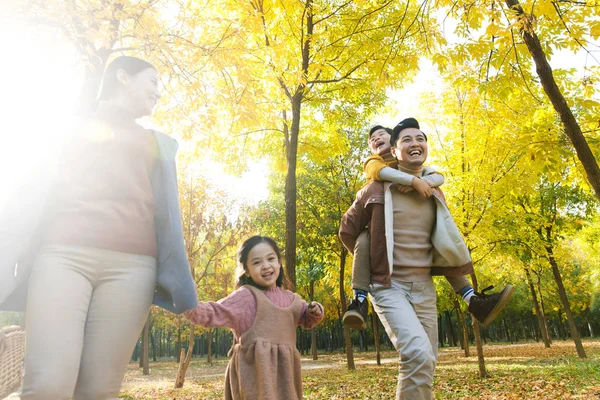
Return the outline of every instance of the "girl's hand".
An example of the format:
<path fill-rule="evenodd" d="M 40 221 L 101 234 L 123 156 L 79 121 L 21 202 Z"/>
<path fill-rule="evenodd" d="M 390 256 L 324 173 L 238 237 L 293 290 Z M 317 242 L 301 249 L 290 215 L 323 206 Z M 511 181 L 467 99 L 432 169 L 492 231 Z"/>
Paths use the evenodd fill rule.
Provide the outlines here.
<path fill-rule="evenodd" d="M 400 193 L 407 193 L 411 192 L 415 190 L 412 186 L 401 185 L 397 185 L 397 188 Z"/>
<path fill-rule="evenodd" d="M 308 313 L 312 316 L 318 318 L 322 317 L 324 313 L 323 307 L 317 302 L 314 301 L 309 304 L 308 311 Z"/>

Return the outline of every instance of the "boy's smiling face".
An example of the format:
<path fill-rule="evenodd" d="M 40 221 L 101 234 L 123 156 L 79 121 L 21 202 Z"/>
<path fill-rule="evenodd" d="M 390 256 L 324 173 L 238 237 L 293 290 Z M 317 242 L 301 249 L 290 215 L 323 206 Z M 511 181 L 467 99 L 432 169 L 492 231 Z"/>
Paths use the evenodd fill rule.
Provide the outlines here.
<path fill-rule="evenodd" d="M 385 129 L 379 129 L 373 132 L 369 138 L 369 148 L 373 154 L 382 155 L 390 152 L 391 146 L 390 142 L 391 136 Z"/>

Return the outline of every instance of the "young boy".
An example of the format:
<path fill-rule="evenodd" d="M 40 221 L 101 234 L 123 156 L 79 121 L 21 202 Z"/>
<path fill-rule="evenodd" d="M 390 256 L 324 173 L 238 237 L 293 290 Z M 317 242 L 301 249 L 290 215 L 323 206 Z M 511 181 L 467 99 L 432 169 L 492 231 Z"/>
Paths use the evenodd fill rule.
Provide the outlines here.
<path fill-rule="evenodd" d="M 430 167 L 423 167 L 422 177 L 417 177 L 397 169 L 397 160 L 392 156 L 390 142 L 392 130 L 378 125 L 370 129 L 368 142 L 372 155 L 365 161 L 364 168 L 368 182 L 375 180 L 380 181 L 388 181 L 399 184 L 398 189 L 404 193 L 415 190 L 421 195 L 426 198 L 432 195 L 432 188 L 441 186 L 445 180 L 443 176 Z M 366 229 L 358 236 L 354 250 L 354 255 L 352 279 L 354 298 L 343 317 L 344 324 L 353 328 L 361 330 L 366 328 L 365 320 L 368 313 L 367 295 L 370 284 L 370 236 Z M 480 293 L 476 293 L 465 276 L 458 277 L 446 277 L 455 292 L 459 294 L 468 305 L 469 312 L 486 328 L 508 302 L 514 290 L 511 285 L 507 285 L 501 292 L 489 295 L 483 294 L 488 288 Z M 396 129 L 413 128 L 420 129 L 417 121 L 413 117 L 401 121 Z"/>

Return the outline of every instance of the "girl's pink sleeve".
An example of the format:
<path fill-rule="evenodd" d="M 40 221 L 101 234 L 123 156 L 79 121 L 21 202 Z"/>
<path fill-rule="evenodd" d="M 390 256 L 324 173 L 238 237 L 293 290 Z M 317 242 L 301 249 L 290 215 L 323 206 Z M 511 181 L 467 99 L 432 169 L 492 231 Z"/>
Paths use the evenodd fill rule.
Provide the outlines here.
<path fill-rule="evenodd" d="M 321 322 L 324 317 L 324 308 L 320 303 L 316 302 L 315 307 L 320 307 L 322 312 L 320 316 L 316 317 L 308 312 L 308 304 L 303 299 L 302 303 L 303 307 L 300 318 L 297 324 L 301 326 L 305 329 L 311 329 L 315 326 L 320 322 Z"/>
<path fill-rule="evenodd" d="M 256 302 L 253 295 L 248 289 L 240 288 L 224 298 L 216 302 L 199 302 L 196 308 L 183 312 L 186 318 L 196 325 L 199 325 L 210 328 L 219 327 L 226 327 L 232 329 L 239 335 L 246 331 L 252 324 L 256 311 Z"/>

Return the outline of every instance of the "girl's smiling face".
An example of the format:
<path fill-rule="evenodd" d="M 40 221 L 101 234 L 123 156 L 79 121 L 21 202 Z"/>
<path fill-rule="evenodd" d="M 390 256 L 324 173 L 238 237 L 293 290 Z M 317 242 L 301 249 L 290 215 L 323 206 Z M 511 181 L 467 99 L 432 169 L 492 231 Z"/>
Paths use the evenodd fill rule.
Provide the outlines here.
<path fill-rule="evenodd" d="M 267 289 L 274 287 L 279 276 L 281 268 L 280 260 L 278 258 L 274 250 L 268 243 L 262 242 L 253 247 L 248 254 L 246 269 L 246 276 L 251 277 L 255 284 L 256 284 Z"/>

